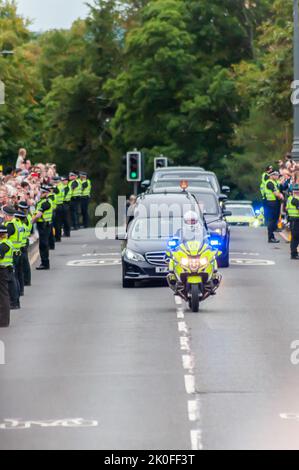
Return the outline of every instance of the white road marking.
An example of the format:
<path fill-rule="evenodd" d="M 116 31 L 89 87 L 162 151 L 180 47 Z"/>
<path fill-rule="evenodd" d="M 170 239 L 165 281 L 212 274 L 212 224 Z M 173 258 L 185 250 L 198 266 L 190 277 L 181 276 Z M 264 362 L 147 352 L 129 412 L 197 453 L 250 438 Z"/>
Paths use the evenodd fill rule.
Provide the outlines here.
<path fill-rule="evenodd" d="M 188 395 L 192 395 L 196 393 L 196 388 L 195 379 L 194 375 L 185 375 L 184 380 L 185 378 L 185 385 L 186 391 Z"/>
<path fill-rule="evenodd" d="M 282 413 L 279 415 L 281 419 L 288 420 L 299 421 L 299 413 Z"/>
<path fill-rule="evenodd" d="M 248 252 L 230 252 L 231 255 L 238 256 L 236 255 L 245 256 L 260 256 L 260 253 Z"/>
<path fill-rule="evenodd" d="M 98 427 L 100 423 L 96 420 L 86 420 L 82 418 L 65 418 L 67 419 L 49 420 L 44 420 L 38 421 L 32 420 L 28 421 L 24 421 L 17 419 L 5 419 L 3 423 L 0 423 L 0 430 L 25 430 L 33 428 L 31 427 L 50 428 L 62 427 L 65 428 L 81 428 Z"/>
<path fill-rule="evenodd" d="M 181 350 L 186 352 L 190 352 L 190 345 L 189 338 L 187 337 L 180 337 L 180 344 Z"/>
<path fill-rule="evenodd" d="M 233 258 L 231 259 L 231 263 L 232 265 L 245 266 L 272 266 L 276 264 L 275 262 L 270 260 L 256 259 L 251 259 Z"/>
<path fill-rule="evenodd" d="M 182 333 L 188 334 L 188 330 L 186 322 L 182 321 L 184 322 L 179 322 L 178 325 L 179 332 Z"/>
<path fill-rule="evenodd" d="M 186 371 L 187 369 L 191 374 L 194 369 L 194 360 L 192 356 L 192 355 L 188 354 L 190 355 L 182 355 L 183 367 Z"/>
<path fill-rule="evenodd" d="M 196 400 L 191 400 L 189 401 L 188 402 L 188 411 L 189 419 L 191 422 L 195 422 L 199 420 L 200 418 L 200 413 L 199 402 Z"/>
<path fill-rule="evenodd" d="M 103 260 L 99 259 L 88 259 L 81 260 L 83 259 L 79 260 L 73 260 L 68 262 L 66 266 L 73 267 L 97 267 L 102 266 L 100 267 L 107 266 L 118 266 L 122 263 L 120 259 L 107 259 Z"/>
<path fill-rule="evenodd" d="M 179 297 L 175 295 L 175 299 L 178 324 L 178 330 L 180 334 L 179 341 L 180 339 L 180 348 L 182 352 L 182 363 L 184 371 L 187 372 L 184 376 L 185 387 L 188 397 L 192 397 L 196 398 L 195 360 L 192 353 L 191 342 L 189 335 L 189 330 L 186 321 L 181 321 L 185 319 L 184 310 L 184 301 Z M 200 400 L 192 399 L 188 401 L 188 418 L 191 423 L 200 425 Z M 203 449 L 201 428 L 190 430 L 191 446 L 193 450 L 197 451 Z"/>
<path fill-rule="evenodd" d="M 120 253 L 113 253 L 107 252 L 105 253 L 87 253 L 82 255 L 82 257 L 86 258 L 87 257 L 104 257 L 117 256 L 120 260 Z"/>
<path fill-rule="evenodd" d="M 192 430 L 191 433 L 191 437 L 192 451 L 198 451 L 203 450 L 202 439 L 201 431 L 199 430 Z"/>

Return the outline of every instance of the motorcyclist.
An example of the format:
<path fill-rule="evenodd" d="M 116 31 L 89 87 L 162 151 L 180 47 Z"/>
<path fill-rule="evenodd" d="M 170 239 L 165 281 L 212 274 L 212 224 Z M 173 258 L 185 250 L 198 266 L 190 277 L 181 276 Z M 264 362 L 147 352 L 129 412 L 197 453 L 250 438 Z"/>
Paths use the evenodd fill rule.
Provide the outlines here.
<path fill-rule="evenodd" d="M 183 226 L 177 232 L 175 236 L 177 238 L 184 242 L 192 241 L 201 238 L 205 239 L 208 235 L 208 229 L 205 220 L 201 221 L 197 212 L 190 210 L 184 215 L 183 220 Z"/>

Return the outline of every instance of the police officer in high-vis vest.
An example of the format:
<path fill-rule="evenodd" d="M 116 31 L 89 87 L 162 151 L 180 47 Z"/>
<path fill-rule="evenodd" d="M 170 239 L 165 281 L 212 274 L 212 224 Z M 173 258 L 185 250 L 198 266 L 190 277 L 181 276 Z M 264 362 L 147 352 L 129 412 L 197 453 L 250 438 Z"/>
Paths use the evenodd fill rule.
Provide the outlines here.
<path fill-rule="evenodd" d="M 63 221 L 62 219 L 63 232 L 64 236 L 68 238 L 71 236 L 71 220 L 70 205 L 72 197 L 72 191 L 70 187 L 68 178 L 63 176 L 62 178 L 61 176 L 61 183 L 63 186 L 64 201 L 63 208 Z"/>
<path fill-rule="evenodd" d="M 44 185 L 41 188 L 41 198 L 36 207 L 36 211 L 33 217 L 32 222 L 37 224 L 37 228 L 39 233 L 39 248 L 41 260 L 41 265 L 35 269 L 39 270 L 50 270 L 49 251 L 49 238 L 52 224 L 53 214 L 53 206 L 48 197 L 52 189 L 48 186 Z"/>
<path fill-rule="evenodd" d="M 81 201 L 81 211 L 83 224 L 84 228 L 88 228 L 89 226 L 89 204 L 91 195 L 91 191 L 92 187 L 90 179 L 88 177 L 87 173 L 83 172 L 80 172 L 80 178 L 82 186 Z"/>
<path fill-rule="evenodd" d="M 24 296 L 24 247 L 26 246 L 27 242 L 25 227 L 23 223 L 24 220 L 26 216 L 25 215 L 20 209 L 19 211 L 15 212 L 15 216 L 19 231 L 20 237 L 20 253 L 18 267 L 17 265 L 16 273 L 19 285 L 20 291 L 20 296 Z"/>
<path fill-rule="evenodd" d="M 267 215 L 267 203 L 265 191 L 266 188 L 265 187 L 268 180 L 270 179 L 269 174 L 273 172 L 273 168 L 271 165 L 267 167 L 262 175 L 262 179 L 260 187 L 261 196 L 263 201 L 264 212 L 265 222 L 267 226 L 268 213 Z"/>
<path fill-rule="evenodd" d="M 11 275 L 13 268 L 13 255 L 14 251 L 12 243 L 8 240 L 7 235 L 7 229 L 4 225 L 0 225 L 0 328 L 5 328 L 9 326 L 10 322 L 10 304 L 9 283 Z"/>
<path fill-rule="evenodd" d="M 292 238 L 291 243 L 291 260 L 298 260 L 299 258 L 298 252 L 299 240 L 299 185 L 297 184 L 293 186 L 293 195 L 290 196 L 287 202 L 287 211 L 290 223 L 291 233 Z"/>
<path fill-rule="evenodd" d="M 61 242 L 62 230 L 64 211 L 64 186 L 59 176 L 53 178 L 53 185 L 54 183 L 53 193 L 54 195 L 56 208 L 55 213 L 54 225 L 55 233 L 55 241 L 57 242 Z"/>
<path fill-rule="evenodd" d="M 76 173 L 72 172 L 69 175 L 69 181 L 70 179 L 69 185 L 72 192 L 71 205 L 70 207 L 71 211 L 72 229 L 74 230 L 78 230 L 79 228 L 79 211 L 81 199 L 82 191 L 82 184 L 81 180 Z"/>
<path fill-rule="evenodd" d="M 21 201 L 18 205 L 18 209 L 25 215 L 23 219 L 23 223 L 25 230 L 26 235 L 25 236 L 26 240 L 26 244 L 23 248 L 23 262 L 24 284 L 26 286 L 31 286 L 31 268 L 29 258 L 29 243 L 30 237 L 32 233 L 33 227 L 32 220 L 32 216 L 30 212 L 30 208 L 26 201 Z"/>
<path fill-rule="evenodd" d="M 278 217 L 278 212 L 277 208 L 281 203 L 284 199 L 284 197 L 279 188 L 279 172 L 272 171 L 269 175 L 269 179 L 265 185 L 265 195 L 267 210 L 268 241 L 270 243 L 279 243 L 279 240 L 276 239 L 274 233 L 277 229 Z"/>
<path fill-rule="evenodd" d="M 13 268 L 10 272 L 9 284 L 10 302 L 10 306 L 11 310 L 15 310 L 20 309 L 20 288 L 18 279 L 17 275 L 17 271 L 19 266 L 21 251 L 21 236 L 18 224 L 15 217 L 15 208 L 11 206 L 5 206 L 1 209 L 4 216 L 4 224 L 7 229 L 7 234 L 8 240 L 12 243 L 13 249 Z"/>

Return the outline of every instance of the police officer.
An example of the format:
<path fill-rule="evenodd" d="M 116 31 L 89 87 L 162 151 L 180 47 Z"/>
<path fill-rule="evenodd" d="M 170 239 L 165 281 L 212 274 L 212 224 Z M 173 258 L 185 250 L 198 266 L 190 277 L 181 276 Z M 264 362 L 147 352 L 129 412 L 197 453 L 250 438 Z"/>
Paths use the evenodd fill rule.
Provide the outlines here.
<path fill-rule="evenodd" d="M 81 203 L 81 210 L 84 229 L 89 227 L 89 211 L 88 213 L 92 186 L 91 183 L 90 179 L 88 177 L 87 173 L 84 172 L 80 172 L 80 178 L 82 186 Z"/>
<path fill-rule="evenodd" d="M 82 184 L 81 179 L 79 179 L 77 174 L 73 172 L 72 171 L 69 175 L 69 181 L 70 179 L 69 185 L 72 192 L 71 204 L 70 205 L 72 224 L 72 229 L 76 231 L 77 230 L 79 229 L 79 211 L 82 192 Z"/>
<path fill-rule="evenodd" d="M 269 166 L 267 166 L 262 176 L 262 182 L 261 180 L 260 190 L 263 202 L 264 212 L 265 221 L 266 225 L 268 224 L 267 217 L 267 203 L 265 191 L 265 187 L 268 180 L 270 179 L 269 174 L 273 172 L 273 168 L 270 164 Z"/>
<path fill-rule="evenodd" d="M 55 213 L 55 217 L 53 221 L 53 223 L 55 231 L 55 241 L 57 242 L 61 242 L 62 228 L 64 213 L 64 186 L 62 182 L 60 177 L 54 177 L 53 180 L 54 186 L 53 191 L 55 200 L 54 200 L 56 208 Z"/>
<path fill-rule="evenodd" d="M 287 211 L 290 223 L 291 233 L 292 237 L 291 244 L 291 260 L 298 260 L 299 258 L 298 252 L 299 240 L 299 185 L 297 184 L 293 186 L 293 194 L 288 198 L 287 205 Z"/>
<path fill-rule="evenodd" d="M 61 176 L 61 183 L 63 186 L 64 201 L 63 206 L 63 221 L 62 219 L 63 232 L 64 236 L 68 238 L 71 236 L 71 222 L 70 205 L 72 197 L 72 191 L 67 177 L 63 176 L 62 178 Z"/>
<path fill-rule="evenodd" d="M 36 207 L 36 211 L 34 217 L 33 215 L 32 224 L 36 223 L 39 234 L 39 248 L 41 260 L 41 265 L 35 269 L 39 270 L 50 270 L 49 251 L 49 240 L 52 223 L 53 215 L 53 207 L 48 197 L 52 189 L 48 186 L 44 185 L 41 188 L 41 198 Z"/>
<path fill-rule="evenodd" d="M 5 206 L 1 209 L 4 216 L 4 225 L 7 229 L 7 236 L 13 247 L 13 268 L 10 272 L 9 281 L 10 305 L 10 310 L 15 310 L 20 309 L 20 288 L 17 275 L 17 272 L 20 259 L 21 243 L 21 238 L 18 224 L 16 220 L 14 215 L 15 211 L 14 207 L 10 206 Z"/>
<path fill-rule="evenodd" d="M 16 271 L 17 279 L 19 284 L 20 292 L 20 296 L 24 296 L 24 249 L 27 243 L 26 233 L 24 224 L 23 222 L 25 218 L 25 213 L 20 210 L 16 212 L 15 211 L 15 216 L 19 231 L 20 239 L 20 252 L 19 261 L 17 265 Z"/>
<path fill-rule="evenodd" d="M 267 181 L 265 185 L 265 195 L 267 211 L 268 240 L 269 243 L 281 243 L 275 237 L 274 233 L 277 229 L 278 217 L 278 207 L 284 199 L 283 195 L 279 189 L 279 172 L 272 171 L 269 175 L 269 179 Z"/>
<path fill-rule="evenodd" d="M 8 327 L 10 323 L 10 305 L 9 282 L 10 278 L 13 267 L 13 246 L 7 238 L 7 229 L 4 225 L 0 225 L 0 327 Z"/>
<path fill-rule="evenodd" d="M 30 212 L 30 208 L 26 201 L 21 201 L 18 205 L 18 209 L 24 213 L 25 215 L 23 219 L 23 223 L 25 230 L 26 245 L 23 248 L 23 262 L 24 284 L 26 286 L 31 286 L 31 268 L 29 258 L 29 243 L 30 237 L 32 233 L 33 227 L 32 220 L 32 216 Z"/>
<path fill-rule="evenodd" d="M 57 205 L 56 202 L 56 196 L 54 192 L 54 186 L 53 186 L 49 184 L 48 187 L 50 191 L 50 193 L 48 196 L 48 202 L 51 204 L 52 208 L 52 219 L 49 236 L 49 249 L 51 250 L 55 250 L 55 241 L 56 243 L 55 234 L 56 214 Z"/>

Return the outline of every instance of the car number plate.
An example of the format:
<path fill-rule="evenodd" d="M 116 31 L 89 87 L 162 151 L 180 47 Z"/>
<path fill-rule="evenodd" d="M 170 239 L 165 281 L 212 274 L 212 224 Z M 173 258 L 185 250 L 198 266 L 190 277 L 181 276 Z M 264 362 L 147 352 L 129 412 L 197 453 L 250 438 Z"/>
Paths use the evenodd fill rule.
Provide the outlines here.
<path fill-rule="evenodd" d="M 156 273 L 161 274 L 165 274 L 163 273 L 167 274 L 169 271 L 168 267 L 157 267 L 156 269 Z"/>

